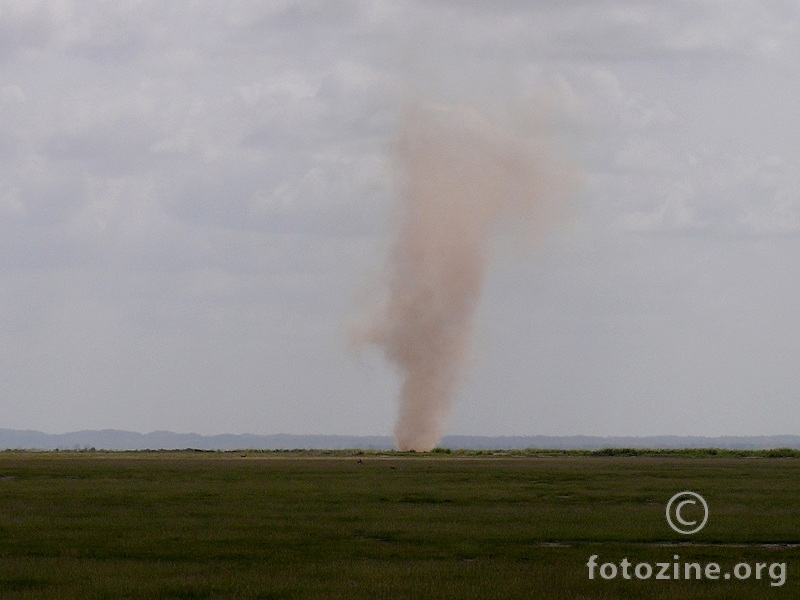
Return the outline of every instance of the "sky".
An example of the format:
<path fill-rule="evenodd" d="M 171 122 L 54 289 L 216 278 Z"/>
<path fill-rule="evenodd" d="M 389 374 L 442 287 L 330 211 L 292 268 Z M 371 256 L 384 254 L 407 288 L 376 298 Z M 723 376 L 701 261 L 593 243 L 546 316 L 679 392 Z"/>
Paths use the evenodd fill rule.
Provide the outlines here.
<path fill-rule="evenodd" d="M 397 413 L 398 375 L 375 349 L 354 348 L 348 333 L 371 300 L 389 251 L 398 198 L 396 147 L 404 111 L 413 103 L 470 113 L 546 144 L 580 181 L 554 218 L 524 240 L 497 241 L 477 313 L 469 368 L 447 422 L 447 433 L 480 435 L 768 435 L 800 433 L 800 77 L 800 9 L 795 1 L 444 1 L 96 2 L 0 0 L 0 427 L 51 432 L 112 428 L 144 432 L 390 434 Z"/>

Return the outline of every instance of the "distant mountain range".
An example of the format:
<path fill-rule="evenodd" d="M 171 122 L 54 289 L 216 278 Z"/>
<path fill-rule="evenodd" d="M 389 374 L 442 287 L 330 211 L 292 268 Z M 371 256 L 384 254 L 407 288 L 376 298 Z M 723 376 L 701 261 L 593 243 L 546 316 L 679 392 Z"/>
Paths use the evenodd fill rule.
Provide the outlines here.
<path fill-rule="evenodd" d="M 90 430 L 59 434 L 50 434 L 28 430 L 0 429 L 0 449 L 63 450 L 73 449 L 124 450 L 192 449 L 205 450 L 280 449 L 344 449 L 389 450 L 394 448 L 393 438 L 386 436 L 302 435 L 276 434 L 272 435 L 226 434 L 205 436 L 197 434 L 160 431 L 145 434 L 120 430 Z M 800 449 L 800 435 L 738 437 L 659 436 L 641 437 L 545 436 L 477 436 L 451 435 L 444 438 L 440 444 L 441 448 L 460 449 L 490 449 L 503 450 L 531 448 L 568 450 L 573 449 L 594 450 L 604 448 L 660 448 L 667 449 L 690 448 L 749 449 L 789 448 Z"/>

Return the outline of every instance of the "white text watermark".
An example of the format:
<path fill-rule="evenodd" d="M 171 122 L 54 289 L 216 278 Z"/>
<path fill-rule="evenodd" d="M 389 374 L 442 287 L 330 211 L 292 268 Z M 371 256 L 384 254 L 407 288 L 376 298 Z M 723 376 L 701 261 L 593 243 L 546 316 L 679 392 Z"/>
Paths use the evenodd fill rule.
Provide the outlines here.
<path fill-rule="evenodd" d="M 694 492 L 689 491 L 685 491 L 674 495 L 668 502 L 666 508 L 666 518 L 668 523 L 673 530 L 681 534 L 688 535 L 696 533 L 704 527 L 708 519 L 709 513 L 708 505 L 703 497 Z M 682 511 L 687 505 L 698 506 L 698 500 L 702 508 L 703 515 L 699 525 L 697 519 L 689 520 L 683 518 Z"/>
<path fill-rule="evenodd" d="M 786 578 L 786 562 L 776 563 L 756 562 L 752 564 L 745 562 L 738 563 L 729 571 L 723 571 L 721 566 L 714 561 L 703 564 L 696 562 L 680 562 L 679 555 L 673 555 L 673 562 L 642 562 L 632 563 L 627 557 L 617 562 L 599 562 L 599 555 L 595 554 L 590 556 L 587 564 L 589 579 L 597 579 L 611 580 L 619 577 L 629 580 L 633 579 L 644 580 L 652 579 L 661 580 L 728 580 L 732 579 L 745 580 L 752 578 L 759 580 L 770 579 L 770 586 L 777 587 L 784 585 Z"/>

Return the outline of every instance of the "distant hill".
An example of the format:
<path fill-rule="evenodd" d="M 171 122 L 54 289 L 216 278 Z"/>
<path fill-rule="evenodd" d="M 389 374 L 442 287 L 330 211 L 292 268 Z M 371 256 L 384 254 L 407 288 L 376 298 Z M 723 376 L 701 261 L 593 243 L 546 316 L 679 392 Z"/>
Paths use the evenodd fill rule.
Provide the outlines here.
<path fill-rule="evenodd" d="M 205 436 L 199 434 L 158 431 L 145 434 L 120 430 L 90 430 L 59 434 L 49 434 L 28 430 L 0 429 L 0 449 L 34 449 L 43 450 L 70 449 L 125 450 L 190 449 L 211 450 L 272 449 L 344 449 L 391 450 L 394 446 L 393 439 L 388 436 L 302 435 L 276 434 L 272 435 L 228 434 Z M 753 449 L 790 448 L 800 449 L 800 435 L 738 437 L 710 437 L 654 436 L 648 437 L 544 436 L 473 436 L 453 435 L 444 437 L 440 447 L 455 449 L 551 449 L 654 448 L 672 449 L 685 448 Z"/>

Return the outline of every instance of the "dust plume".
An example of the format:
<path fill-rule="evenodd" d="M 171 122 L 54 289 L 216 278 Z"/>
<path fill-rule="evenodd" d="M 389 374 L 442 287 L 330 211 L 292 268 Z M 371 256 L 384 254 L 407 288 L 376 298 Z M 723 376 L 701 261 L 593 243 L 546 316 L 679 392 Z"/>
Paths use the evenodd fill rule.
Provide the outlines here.
<path fill-rule="evenodd" d="M 474 315 L 480 299 L 493 244 L 504 223 L 534 235 L 546 200 L 568 189 L 562 168 L 539 147 L 504 130 L 493 127 L 473 111 L 417 106 L 408 110 L 402 120 L 396 150 L 399 193 L 398 220 L 384 276 L 385 296 L 381 305 L 361 331 L 362 341 L 377 345 L 400 374 L 402 384 L 397 422 L 393 433 L 399 450 L 430 451 L 442 437 L 445 418 L 449 412 L 470 354 Z"/>

